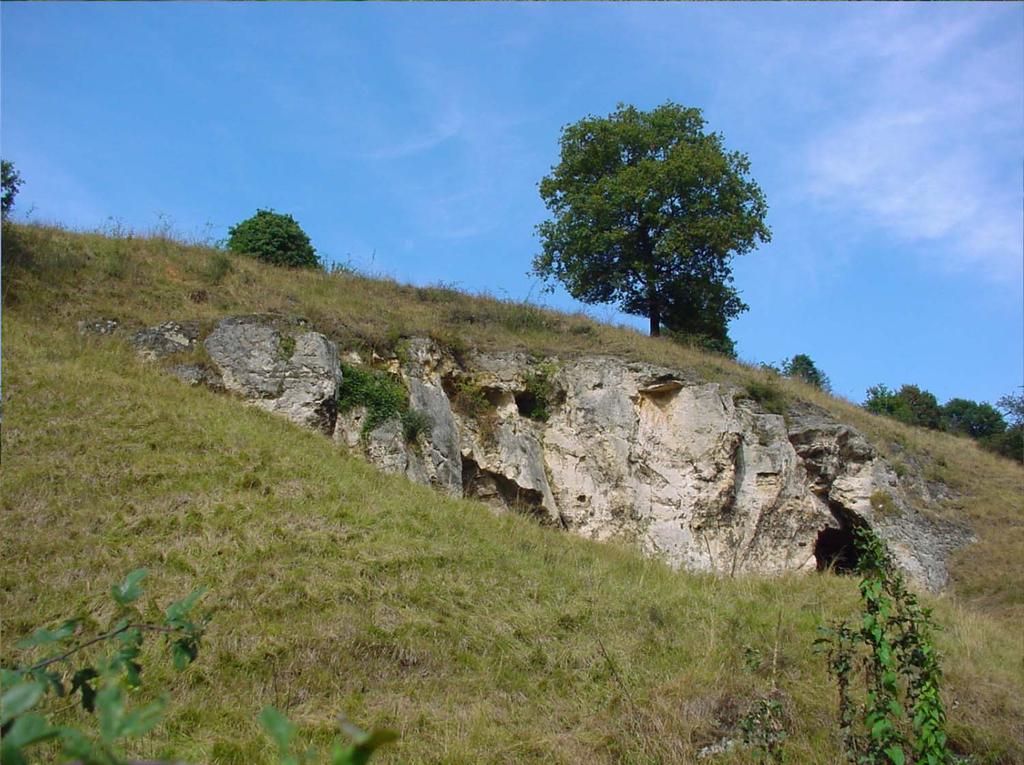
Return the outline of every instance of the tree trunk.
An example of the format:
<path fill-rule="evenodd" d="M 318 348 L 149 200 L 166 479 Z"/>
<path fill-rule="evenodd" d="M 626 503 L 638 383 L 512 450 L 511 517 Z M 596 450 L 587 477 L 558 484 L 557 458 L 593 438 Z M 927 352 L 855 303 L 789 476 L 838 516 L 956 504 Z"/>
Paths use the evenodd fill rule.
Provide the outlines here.
<path fill-rule="evenodd" d="M 649 229 L 641 228 L 639 235 L 639 247 L 643 255 L 643 259 L 646 264 L 645 275 L 648 310 L 648 315 L 650 322 L 650 337 L 660 337 L 661 309 L 661 302 L 658 290 L 657 274 L 654 262 L 654 250 Z"/>

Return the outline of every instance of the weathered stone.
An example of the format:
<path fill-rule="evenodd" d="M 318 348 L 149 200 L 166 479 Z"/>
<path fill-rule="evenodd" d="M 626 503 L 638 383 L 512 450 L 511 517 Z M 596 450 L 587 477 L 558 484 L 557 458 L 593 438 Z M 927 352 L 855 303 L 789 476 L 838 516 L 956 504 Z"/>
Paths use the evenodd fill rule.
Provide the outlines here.
<path fill-rule="evenodd" d="M 181 381 L 189 385 L 197 385 L 202 384 L 212 388 L 224 388 L 220 375 L 213 371 L 197 364 L 180 364 L 171 366 L 166 369 L 167 372 Z"/>
<path fill-rule="evenodd" d="M 80 334 L 92 334 L 107 335 L 112 334 L 119 328 L 119 320 L 112 318 L 99 318 L 90 320 L 82 320 L 77 323 L 77 328 Z"/>
<path fill-rule="evenodd" d="M 417 483 L 430 483 L 430 475 L 421 456 L 405 442 L 401 424 L 397 419 L 391 419 L 378 426 L 367 435 L 365 448 L 367 458 L 376 466 L 385 472 L 404 476 Z"/>
<path fill-rule="evenodd" d="M 336 345 L 319 333 L 311 332 L 283 335 L 263 317 L 231 317 L 220 321 L 204 343 L 207 352 L 219 371 L 226 389 L 244 396 L 263 409 L 284 415 L 293 421 L 329 433 L 333 433 L 337 408 L 337 396 L 341 375 Z"/>
<path fill-rule="evenodd" d="M 226 389 L 249 398 L 277 398 L 283 390 L 286 360 L 282 351 L 280 334 L 277 329 L 252 317 L 230 317 L 221 320 L 204 342 L 207 353 L 220 370 Z"/>
<path fill-rule="evenodd" d="M 431 423 L 423 445 L 428 482 L 438 486 L 454 496 L 462 496 L 462 466 L 459 433 L 451 406 L 442 384 L 442 355 L 431 340 L 416 339 L 407 343 L 406 352 L 405 373 L 409 390 L 411 409 L 424 413 Z"/>
<path fill-rule="evenodd" d="M 136 352 L 143 358 L 149 361 L 155 361 L 174 354 L 190 350 L 194 345 L 199 335 L 199 328 L 196 322 L 186 322 L 168 321 L 159 325 L 138 331 L 131 337 L 131 343 Z"/>

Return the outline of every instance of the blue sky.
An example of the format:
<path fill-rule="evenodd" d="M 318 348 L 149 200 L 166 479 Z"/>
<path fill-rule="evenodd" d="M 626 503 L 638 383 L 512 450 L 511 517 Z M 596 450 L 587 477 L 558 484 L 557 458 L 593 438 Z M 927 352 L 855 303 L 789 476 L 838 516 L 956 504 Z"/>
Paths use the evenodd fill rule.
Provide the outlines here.
<path fill-rule="evenodd" d="M 574 309 L 565 293 L 544 294 L 527 272 L 538 245 L 533 227 L 546 216 L 535 185 L 557 160 L 559 129 L 586 114 L 608 114 L 620 100 L 645 109 L 668 100 L 703 109 L 710 128 L 722 132 L 728 147 L 746 152 L 769 203 L 773 242 L 735 262 L 736 285 L 751 308 L 731 328 L 742 359 L 767 362 L 806 352 L 830 375 L 836 392 L 859 402 L 870 384 L 916 382 L 944 400 L 956 396 L 992 401 L 1024 383 L 1024 221 L 1024 4 L 1007 4 L 204 4 L 2 4 L 2 156 L 15 162 L 26 182 L 16 205 L 17 216 L 93 229 L 113 219 L 143 231 L 168 220 L 184 235 L 224 237 L 227 228 L 263 206 L 294 214 L 324 256 L 416 284 L 441 283 Z M 645 325 L 606 306 L 592 306 L 596 318 Z"/>

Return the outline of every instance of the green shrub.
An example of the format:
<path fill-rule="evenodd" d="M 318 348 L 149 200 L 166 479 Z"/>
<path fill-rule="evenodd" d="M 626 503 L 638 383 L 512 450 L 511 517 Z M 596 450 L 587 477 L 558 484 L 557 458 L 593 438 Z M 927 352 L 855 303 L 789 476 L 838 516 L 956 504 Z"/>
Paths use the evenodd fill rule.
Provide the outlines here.
<path fill-rule="evenodd" d="M 250 255 L 265 262 L 280 266 L 293 267 L 319 268 L 320 261 L 307 235 L 291 215 L 261 209 L 252 217 L 230 228 L 227 248 L 232 252 Z"/>
<path fill-rule="evenodd" d="M 364 437 L 381 424 L 396 417 L 400 422 L 406 442 L 412 443 L 431 426 L 432 422 L 428 414 L 410 408 L 407 391 L 396 379 L 386 373 L 366 368 L 342 365 L 342 381 L 338 398 L 338 411 L 343 413 L 357 406 L 364 406 L 368 412 L 361 431 Z"/>
<path fill-rule="evenodd" d="M 789 377 L 801 380 L 819 389 L 827 392 L 831 390 L 831 384 L 827 375 L 817 367 L 814 361 L 807 354 L 797 354 L 782 363 L 781 372 Z"/>
<path fill-rule="evenodd" d="M 906 424 L 933 429 L 938 429 L 942 426 L 943 412 L 933 394 L 914 385 L 903 384 L 898 392 L 892 390 L 882 383 L 867 390 L 867 398 L 862 406 L 870 412 L 893 418 Z"/>
<path fill-rule="evenodd" d="M 545 423 L 550 417 L 551 411 L 556 402 L 557 389 L 553 381 L 554 375 L 557 371 L 557 365 L 546 363 L 540 365 L 525 376 L 525 390 L 521 393 L 516 395 L 516 403 L 522 415 Z"/>

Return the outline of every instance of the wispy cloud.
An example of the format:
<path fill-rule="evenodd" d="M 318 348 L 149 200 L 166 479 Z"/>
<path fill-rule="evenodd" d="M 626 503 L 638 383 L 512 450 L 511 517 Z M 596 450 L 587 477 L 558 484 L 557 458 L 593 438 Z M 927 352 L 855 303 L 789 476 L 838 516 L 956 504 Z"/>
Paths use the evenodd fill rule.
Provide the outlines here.
<path fill-rule="evenodd" d="M 951 269 L 972 271 L 1019 286 L 1024 237 L 1021 203 L 1024 109 L 1020 72 L 1021 41 L 987 43 L 983 21 L 993 21 L 984 15 L 911 15 L 899 12 L 878 17 L 832 39 L 826 49 L 829 56 L 844 57 L 857 81 L 853 95 L 854 110 L 845 110 L 813 134 L 806 147 L 809 192 L 819 201 L 848 206 L 907 243 L 930 245 L 931 260 Z"/>

